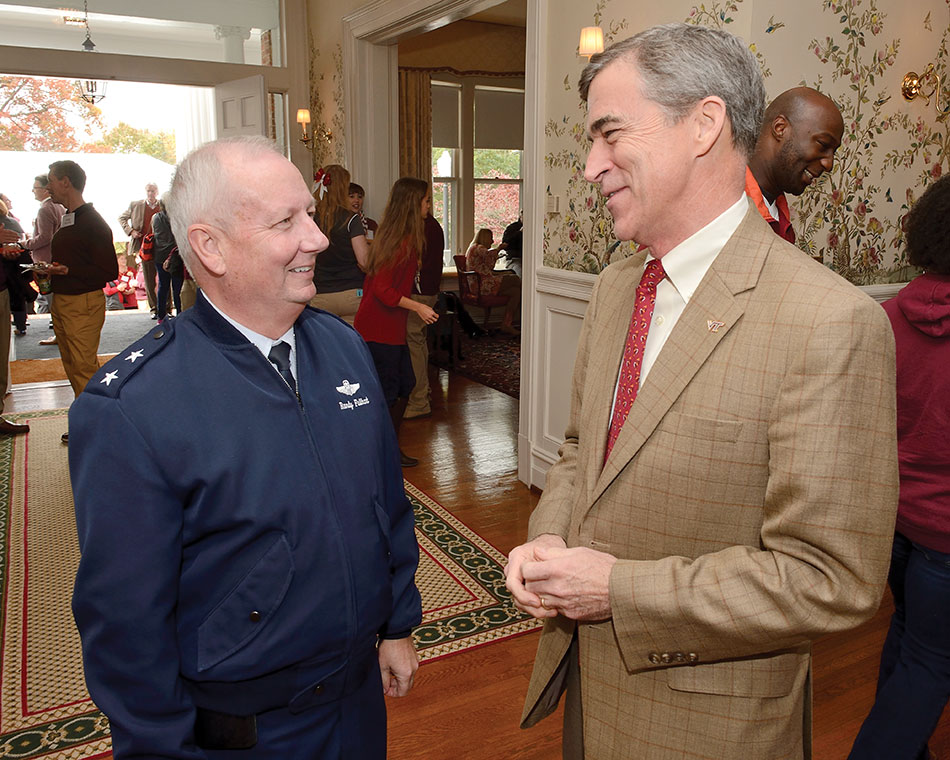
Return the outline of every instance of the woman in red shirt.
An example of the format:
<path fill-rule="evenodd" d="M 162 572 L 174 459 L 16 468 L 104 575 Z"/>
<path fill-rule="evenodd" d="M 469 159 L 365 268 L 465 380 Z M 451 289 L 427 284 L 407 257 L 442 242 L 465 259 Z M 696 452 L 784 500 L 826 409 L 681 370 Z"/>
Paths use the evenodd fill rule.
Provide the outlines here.
<path fill-rule="evenodd" d="M 412 287 L 419 267 L 424 241 L 424 221 L 431 204 L 428 183 L 415 178 L 405 177 L 396 181 L 392 189 L 381 221 L 369 252 L 362 298 L 353 324 L 366 342 L 372 355 L 397 435 L 415 381 L 406 340 L 408 311 L 415 311 L 426 324 L 433 324 L 439 317 L 431 307 L 411 299 Z M 418 465 L 418 460 L 401 452 L 402 467 Z"/>

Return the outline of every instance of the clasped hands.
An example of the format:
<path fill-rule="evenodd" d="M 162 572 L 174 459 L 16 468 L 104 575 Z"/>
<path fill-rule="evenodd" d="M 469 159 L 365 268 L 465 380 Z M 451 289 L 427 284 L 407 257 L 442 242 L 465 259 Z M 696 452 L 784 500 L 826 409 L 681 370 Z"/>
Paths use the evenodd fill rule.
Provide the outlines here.
<path fill-rule="evenodd" d="M 612 615 L 609 593 L 610 572 L 618 559 L 612 555 L 583 547 L 569 548 L 560 536 L 543 534 L 533 540 L 512 550 L 505 570 L 506 585 L 519 609 L 539 619 L 555 617 L 560 614 L 570 619 L 582 621 L 597 621 L 609 619 Z"/>

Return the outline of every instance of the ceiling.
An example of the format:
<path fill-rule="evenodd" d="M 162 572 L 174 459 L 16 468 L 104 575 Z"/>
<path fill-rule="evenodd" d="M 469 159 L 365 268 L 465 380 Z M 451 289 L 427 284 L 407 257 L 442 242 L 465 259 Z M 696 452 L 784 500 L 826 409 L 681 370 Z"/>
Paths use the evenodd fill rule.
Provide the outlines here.
<path fill-rule="evenodd" d="M 527 0 L 509 0 L 482 12 L 470 16 L 465 20 L 519 27 L 526 28 Z"/>

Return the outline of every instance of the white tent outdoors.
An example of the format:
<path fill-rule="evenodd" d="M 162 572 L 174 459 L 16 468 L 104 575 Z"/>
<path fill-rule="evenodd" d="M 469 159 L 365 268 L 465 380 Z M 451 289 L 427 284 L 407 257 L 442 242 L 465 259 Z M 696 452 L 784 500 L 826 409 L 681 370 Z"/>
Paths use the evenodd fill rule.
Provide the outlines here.
<path fill-rule="evenodd" d="M 25 230 L 30 233 L 38 206 L 33 198 L 31 190 L 34 177 L 48 171 L 49 164 L 58 160 L 73 160 L 81 166 L 88 176 L 83 199 L 91 202 L 111 227 L 116 243 L 129 240 L 118 221 L 119 215 L 128 208 L 130 202 L 145 198 L 145 183 L 154 182 L 158 185 L 160 194 L 168 190 L 175 166 L 147 155 L 131 154 L 32 152 L 0 151 L 0 191 L 9 197 L 13 205 L 13 212 L 20 220 Z"/>

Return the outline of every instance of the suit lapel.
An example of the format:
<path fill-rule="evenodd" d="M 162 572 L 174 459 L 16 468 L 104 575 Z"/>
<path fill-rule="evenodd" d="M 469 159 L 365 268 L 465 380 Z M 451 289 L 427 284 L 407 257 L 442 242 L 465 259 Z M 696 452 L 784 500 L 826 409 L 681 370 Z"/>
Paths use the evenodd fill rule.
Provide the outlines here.
<path fill-rule="evenodd" d="M 593 467 L 593 484 L 588 490 L 590 496 L 585 513 L 640 449 L 719 343 L 730 331 L 742 315 L 744 309 L 734 296 L 754 286 L 775 235 L 751 205 L 749 212 L 713 263 L 687 305 L 662 349 L 641 388 L 619 435 L 609 458 L 603 468 Z M 612 376 L 609 394 L 592 421 L 595 440 L 591 448 L 600 456 L 592 466 L 603 462 L 611 402 L 617 371 Z M 615 369 L 619 369 L 626 333 L 626 324 L 616 354 Z M 634 271 L 642 272 L 642 266 Z"/>

